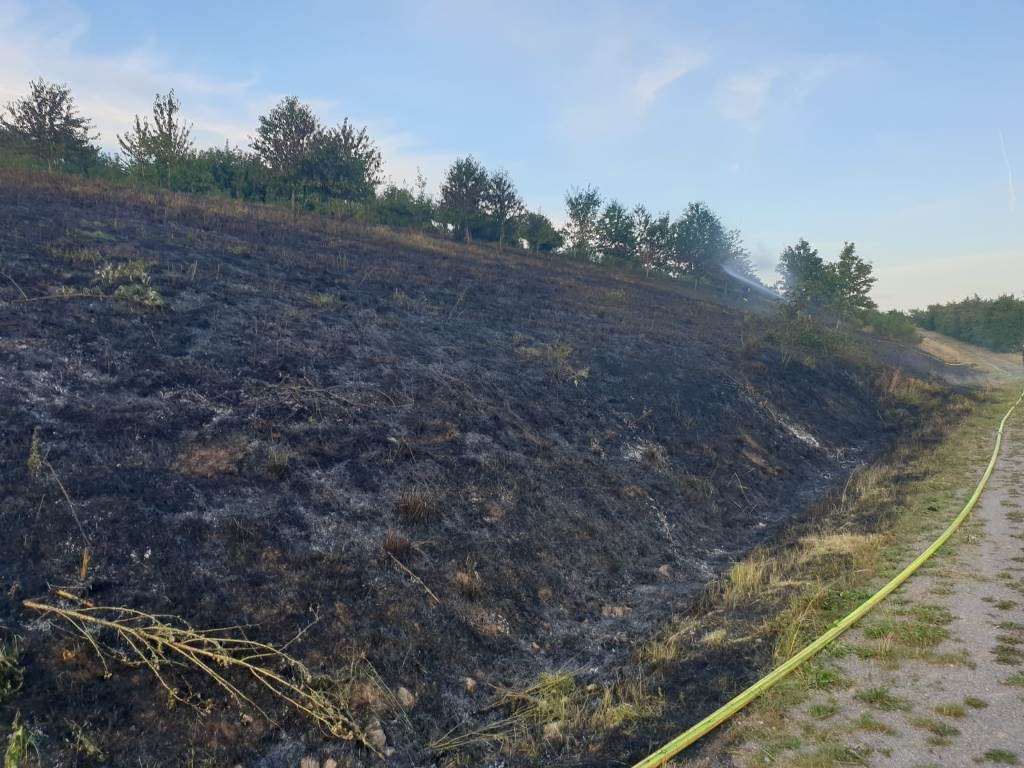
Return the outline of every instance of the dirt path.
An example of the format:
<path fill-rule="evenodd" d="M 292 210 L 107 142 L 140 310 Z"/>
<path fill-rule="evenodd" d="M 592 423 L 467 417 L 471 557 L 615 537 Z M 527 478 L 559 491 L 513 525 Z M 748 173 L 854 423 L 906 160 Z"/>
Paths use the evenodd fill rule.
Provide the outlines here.
<path fill-rule="evenodd" d="M 789 743 L 770 746 L 756 740 L 733 753 L 734 764 L 796 766 L 866 765 L 875 768 L 929 768 L 941 766 L 1024 765 L 1024 413 L 1019 412 L 1010 420 L 999 465 L 973 515 L 942 551 L 877 610 L 835 644 L 824 664 L 845 682 L 814 693 L 787 715 L 793 735 Z M 981 466 L 980 455 L 963 458 Z M 919 549 L 929 542 L 922 536 Z"/>
<path fill-rule="evenodd" d="M 998 353 L 956 340 L 933 331 L 921 331 L 922 339 L 918 347 L 924 352 L 951 367 L 968 367 L 979 377 L 997 385 L 1021 378 L 1022 361 L 1019 353 Z"/>

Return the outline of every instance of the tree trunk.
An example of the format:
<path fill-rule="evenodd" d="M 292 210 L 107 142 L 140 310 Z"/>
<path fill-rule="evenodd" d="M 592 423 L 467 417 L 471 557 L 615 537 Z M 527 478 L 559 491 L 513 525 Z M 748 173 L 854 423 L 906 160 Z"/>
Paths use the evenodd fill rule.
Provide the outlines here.
<path fill-rule="evenodd" d="M 296 192 L 295 187 L 296 186 L 292 185 L 291 190 L 291 208 L 292 218 L 295 219 L 296 217 Z"/>

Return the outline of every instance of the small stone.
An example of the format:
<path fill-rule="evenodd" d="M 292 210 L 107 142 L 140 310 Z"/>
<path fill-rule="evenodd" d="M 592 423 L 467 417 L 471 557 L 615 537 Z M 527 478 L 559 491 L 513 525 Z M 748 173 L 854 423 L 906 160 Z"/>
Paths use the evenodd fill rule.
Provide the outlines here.
<path fill-rule="evenodd" d="M 416 698 L 410 690 L 404 687 L 399 687 L 396 692 L 396 698 L 403 709 L 408 710 L 413 708 L 416 703 Z"/>
<path fill-rule="evenodd" d="M 337 768 L 337 762 L 332 758 L 327 758 L 323 764 L 323 768 Z"/>
<path fill-rule="evenodd" d="M 319 760 L 313 757 L 305 757 L 300 760 L 299 768 L 320 768 Z"/>
<path fill-rule="evenodd" d="M 547 741 L 553 741 L 561 739 L 562 735 L 562 721 L 554 721 L 544 725 L 543 730 L 543 738 Z"/>
<path fill-rule="evenodd" d="M 375 713 L 381 713 L 386 709 L 386 705 L 378 687 L 372 683 L 366 682 L 361 682 L 352 686 L 349 702 L 352 707 L 357 708 L 364 707 Z"/>
<path fill-rule="evenodd" d="M 386 735 L 378 721 L 374 721 L 366 731 L 365 735 L 369 745 L 378 751 L 383 751 L 387 745 Z"/>
<path fill-rule="evenodd" d="M 463 680 L 463 686 L 466 693 L 471 695 L 475 693 L 478 686 L 477 682 L 474 678 L 470 677 L 464 677 Z"/>
<path fill-rule="evenodd" d="M 661 578 L 671 578 L 672 574 L 672 569 L 670 565 L 664 564 L 657 569 L 657 575 Z"/>

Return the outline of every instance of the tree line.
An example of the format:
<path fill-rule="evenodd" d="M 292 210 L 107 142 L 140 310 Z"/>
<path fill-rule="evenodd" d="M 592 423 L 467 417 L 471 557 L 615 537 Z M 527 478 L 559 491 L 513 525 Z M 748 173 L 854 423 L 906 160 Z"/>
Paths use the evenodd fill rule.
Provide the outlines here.
<path fill-rule="evenodd" d="M 404 229 L 418 230 L 466 242 L 475 241 L 629 268 L 698 282 L 720 279 L 724 271 L 758 287 L 762 285 L 737 229 L 730 229 L 705 202 L 691 202 L 676 219 L 666 212 L 654 213 L 641 203 L 630 208 L 615 199 L 605 201 L 597 187 L 572 188 L 565 195 L 565 225 L 559 228 L 541 212 L 528 210 L 506 170 L 489 170 L 472 156 L 460 157 L 448 168 L 435 198 L 420 173 L 413 188 L 384 182 L 382 152 L 367 131 L 346 119 L 334 126 L 325 126 L 309 106 L 289 95 L 259 118 L 248 147 L 195 148 L 190 124 L 174 91 L 156 95 L 149 115 L 137 115 L 126 131 L 116 136 L 119 152 L 112 156 L 100 150 L 92 121 L 81 115 L 67 85 L 32 80 L 26 95 L 9 103 L 0 116 L 0 153 L 5 161 L 33 164 L 57 172 L 69 172 L 154 185 L 176 191 L 223 195 L 243 200 L 286 204 L 294 211 L 311 210 Z M 835 262 L 827 262 L 803 239 L 781 253 L 777 287 L 787 311 L 838 323 L 860 322 L 901 336 L 913 332 L 911 321 L 899 313 L 879 313 L 869 295 L 874 279 L 871 267 L 848 242 Z"/>
<path fill-rule="evenodd" d="M 1024 345 L 1024 299 L 1008 294 L 995 299 L 982 299 L 976 295 L 957 302 L 930 305 L 925 309 L 913 310 L 910 314 L 921 327 L 999 352 L 1020 351 Z"/>
<path fill-rule="evenodd" d="M 478 241 L 606 263 L 636 266 L 644 270 L 704 279 L 724 265 L 752 279 L 757 279 L 737 230 L 729 230 L 705 203 L 691 203 L 675 221 L 666 213 L 652 214 L 643 204 L 628 208 L 616 200 L 604 201 L 596 188 L 572 189 L 565 196 L 567 224 L 560 229 L 542 212 L 528 210 L 508 172 L 488 169 L 472 156 L 457 158 L 447 170 L 436 197 L 428 192 L 421 174 L 412 188 L 384 182 L 382 152 L 364 127 L 357 127 L 347 119 L 335 126 L 325 126 L 309 106 L 290 95 L 260 117 L 248 147 L 195 148 L 190 124 L 174 91 L 156 95 L 150 115 L 137 115 L 128 130 L 116 136 L 119 151 L 112 156 L 100 150 L 92 121 L 80 114 L 68 86 L 39 80 L 30 83 L 28 94 L 9 103 L 0 118 L 0 149 L 8 162 L 20 160 L 43 165 L 48 170 L 131 180 L 183 192 L 218 194 L 251 201 L 287 203 L 292 210 L 317 210 L 390 226 L 427 231 L 461 241 Z"/>

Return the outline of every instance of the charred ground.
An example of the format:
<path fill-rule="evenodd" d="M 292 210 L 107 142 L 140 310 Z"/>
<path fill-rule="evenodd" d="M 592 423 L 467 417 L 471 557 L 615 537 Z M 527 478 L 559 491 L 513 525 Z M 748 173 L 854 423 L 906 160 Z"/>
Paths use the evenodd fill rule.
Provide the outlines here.
<path fill-rule="evenodd" d="M 77 737 L 84 732 L 112 765 L 296 765 L 303 754 L 323 754 L 358 765 L 377 762 L 363 747 L 332 742 L 304 719 L 275 701 L 262 701 L 276 727 L 221 694 L 199 675 L 183 673 L 210 712 L 170 707 L 150 672 L 112 663 L 109 678 L 84 640 L 21 604 L 62 584 L 89 601 L 181 617 L 197 627 L 240 625 L 253 638 L 287 646 L 317 674 L 343 678 L 353 715 L 368 730 L 381 721 L 392 765 L 487 764 L 498 748 L 478 743 L 463 757 L 440 755 L 426 746 L 454 728 L 470 729 L 497 716 L 487 708 L 493 686 L 523 687 L 548 670 L 575 669 L 585 684 L 612 681 L 656 622 L 692 604 L 709 580 L 750 547 L 770 540 L 844 479 L 854 465 L 877 458 L 919 415 L 886 399 L 871 366 L 824 358 L 810 367 L 759 341 L 760 323 L 736 297 L 705 298 L 674 286 L 587 266 L 362 230 L 318 218 L 293 224 L 279 212 L 22 176 L 0 178 L 0 627 L 20 641 L 25 676 L 20 692 L 1 705 L 0 732 L 19 710 L 48 766 L 95 763 Z M 637 754 L 638 738 L 584 739 L 554 734 L 538 757 L 505 757 L 505 764 L 605 764 Z M 730 662 L 724 653 L 663 684 L 666 697 L 717 676 Z M 405 686 L 416 698 L 403 715 L 364 686 L 371 664 L 388 692 Z M 34 433 L 45 468 L 34 476 L 28 463 Z M 81 582 L 83 535 L 90 544 L 91 561 Z M 707 703 L 707 691 L 688 700 L 693 714 Z"/>

